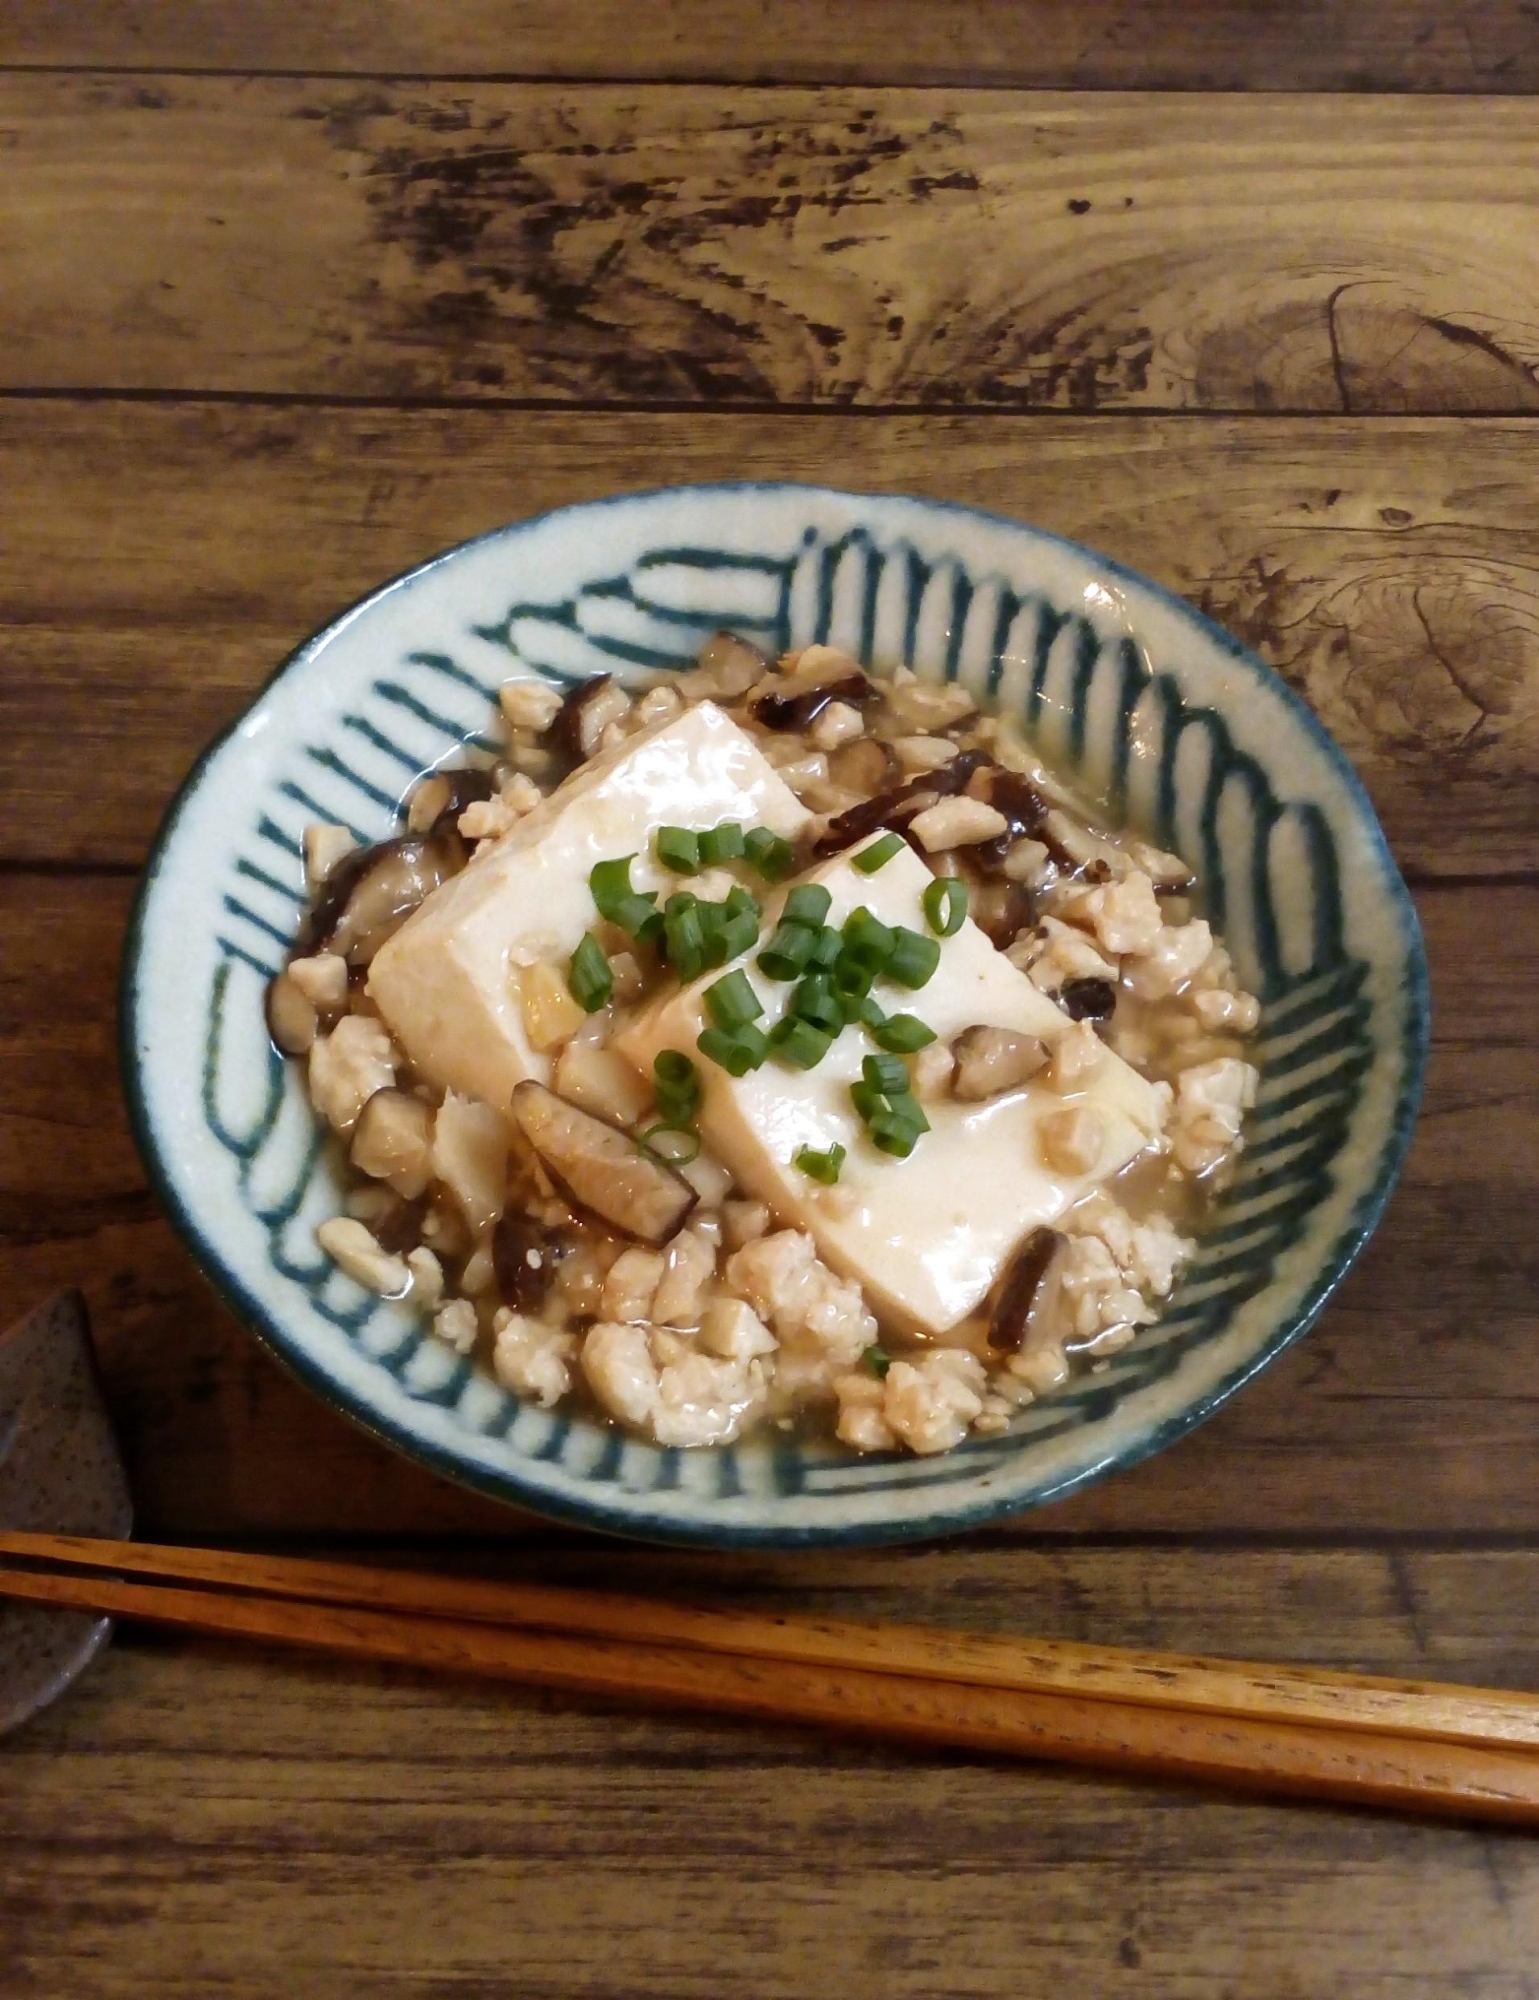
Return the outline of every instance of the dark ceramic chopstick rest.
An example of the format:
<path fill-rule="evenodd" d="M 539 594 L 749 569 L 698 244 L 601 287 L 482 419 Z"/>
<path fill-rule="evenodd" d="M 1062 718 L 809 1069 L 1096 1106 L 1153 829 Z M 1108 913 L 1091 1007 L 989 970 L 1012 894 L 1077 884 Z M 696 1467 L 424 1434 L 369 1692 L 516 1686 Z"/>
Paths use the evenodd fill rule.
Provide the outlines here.
<path fill-rule="evenodd" d="M 126 1477 L 101 1396 L 83 1297 L 74 1291 L 57 1294 L 0 1337 L 0 1527 L 125 1538 L 131 1529 L 132 1512 Z M 0 1735 L 21 1723 L 52 1701 L 87 1666 L 108 1637 L 111 1621 L 91 1614 L 0 1602 Z"/>

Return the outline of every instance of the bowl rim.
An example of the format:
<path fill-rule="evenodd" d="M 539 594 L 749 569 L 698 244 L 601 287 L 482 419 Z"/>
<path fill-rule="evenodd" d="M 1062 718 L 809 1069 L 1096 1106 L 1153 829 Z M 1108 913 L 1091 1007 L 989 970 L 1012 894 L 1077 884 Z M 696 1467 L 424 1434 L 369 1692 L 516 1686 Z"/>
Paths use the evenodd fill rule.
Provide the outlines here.
<path fill-rule="evenodd" d="M 1425 1084 L 1431 1029 L 1430 977 L 1419 916 L 1366 788 L 1349 758 L 1304 699 L 1252 649 L 1167 586 L 1088 545 L 996 510 L 966 502 L 886 490 L 859 490 L 795 480 L 744 479 L 662 484 L 571 502 L 504 523 L 441 549 L 353 601 L 286 654 L 193 762 L 163 812 L 143 866 L 126 925 L 118 983 L 117 1049 L 121 1088 L 134 1141 L 152 1190 L 183 1245 L 238 1319 L 291 1377 L 366 1434 L 457 1486 L 545 1519 L 651 1545 L 734 1551 L 894 1545 L 963 1533 L 1068 1497 L 1114 1471 L 1129 1470 L 1194 1431 L 1309 1330 L 1353 1266 L 1383 1215 L 1406 1161 Z M 525 1484 L 517 1468 L 481 1469 L 434 1441 L 412 1435 L 342 1392 L 271 1309 L 232 1268 L 174 1187 L 156 1141 L 138 1053 L 138 975 L 148 911 L 184 814 L 216 758 L 278 683 L 309 665 L 340 632 L 400 591 L 472 550 L 515 540 L 554 521 L 683 495 L 790 495 L 954 515 L 998 526 L 1074 558 L 1156 600 L 1199 638 L 1260 678 L 1292 714 L 1347 795 L 1389 894 L 1407 970 L 1401 1028 L 1402 1071 L 1392 1114 L 1370 1178 L 1293 1312 L 1234 1370 L 1134 1439 L 1030 1495 L 975 1495 L 969 1501 L 896 1522 L 765 1524 L 648 1520 L 596 1498 L 571 1499 Z"/>

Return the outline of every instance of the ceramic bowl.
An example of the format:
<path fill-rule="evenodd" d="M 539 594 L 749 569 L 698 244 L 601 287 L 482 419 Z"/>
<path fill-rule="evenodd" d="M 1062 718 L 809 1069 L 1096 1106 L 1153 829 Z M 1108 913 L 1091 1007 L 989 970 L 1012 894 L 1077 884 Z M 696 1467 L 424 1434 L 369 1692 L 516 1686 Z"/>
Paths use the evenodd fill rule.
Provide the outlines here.
<path fill-rule="evenodd" d="M 561 510 L 487 534 L 386 585 L 301 647 L 189 776 L 159 832 L 133 920 L 124 973 L 123 1071 L 139 1142 L 162 1199 L 189 1246 L 240 1316 L 316 1392 L 388 1443 L 481 1492 L 566 1520 L 650 1539 L 721 1547 L 870 1542 L 951 1532 L 1064 1494 L 1179 1439 L 1309 1327 L 1383 1210 L 1407 1145 L 1424 1068 L 1427 976 L 1415 914 L 1365 795 L 1344 756 L 1279 678 L 1186 604 L 1101 556 L 1005 518 L 937 501 L 757 483 L 664 489 Z M 347 823 L 363 841 L 389 834 L 414 776 L 490 728 L 498 684 L 522 674 L 565 686 L 584 676 L 687 665 L 705 636 L 725 625 L 773 649 L 829 640 L 872 662 L 962 681 L 985 706 L 1020 716 L 1045 759 L 1199 871 L 1206 909 L 1265 1008 L 1256 1045 L 1263 1079 L 1241 1166 L 1164 1316 L 1105 1369 L 1024 1410 L 1007 1434 L 973 1440 L 941 1459 L 855 1455 L 836 1445 L 769 1440 L 698 1452 L 656 1448 L 573 1415 L 522 1404 L 398 1309 L 363 1294 L 316 1251 L 313 1229 L 340 1201 L 297 1071 L 274 1056 L 263 1026 L 262 994 L 293 936 L 302 906 L 299 832 L 311 818 Z"/>

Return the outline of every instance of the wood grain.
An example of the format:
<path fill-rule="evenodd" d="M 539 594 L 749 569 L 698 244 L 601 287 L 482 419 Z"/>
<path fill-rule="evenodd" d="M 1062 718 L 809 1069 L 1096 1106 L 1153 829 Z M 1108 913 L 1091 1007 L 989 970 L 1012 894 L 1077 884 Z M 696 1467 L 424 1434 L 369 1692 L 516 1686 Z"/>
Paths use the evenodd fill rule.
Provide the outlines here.
<path fill-rule="evenodd" d="M 1376 1238 L 1317 1330 L 1214 1421 L 1176 1449 L 1063 1505 L 1024 1516 L 1007 1534 L 1423 1533 L 1539 1534 L 1539 1355 L 1533 1336 L 1539 1269 L 1530 1221 L 1539 1148 L 1539 1063 L 1531 1031 L 1539 890 L 1451 887 L 1419 896 L 1434 974 L 1434 1054 L 1424 1115 L 1403 1183 Z M 132 885 L 119 879 L 0 875 L 0 934 L 7 938 L 0 1010 L 0 1293 L 21 1309 L 57 1284 L 83 1283 L 92 1307 L 112 1406 L 133 1471 L 141 1532 L 164 1539 L 237 1534 L 526 1534 L 528 1524 L 402 1463 L 292 1385 L 215 1303 L 147 1194 L 114 1089 L 112 973 Z"/>
<path fill-rule="evenodd" d="M 1521 100 L 1359 99 L 1345 120 L 1332 98 L 1093 94 L 648 87 L 11 74 L 0 78 L 7 186 L 0 236 L 10 309 L 0 385 L 366 397 L 1021 408 L 1505 413 L 1537 409 L 1539 240 L 1525 222 L 1539 191 L 1539 126 Z"/>
<path fill-rule="evenodd" d="M 166 800 L 196 754 L 307 632 L 387 576 L 462 537 L 549 506 L 664 480 L 787 476 L 975 501 L 1096 545 L 1196 601 L 1287 675 L 1359 764 L 1401 862 L 1418 875 L 1503 876 L 1539 869 L 1539 432 L 1515 421 L 1074 419 L 982 417 L 282 409 L 73 400 L 0 403 L 0 609 L 7 663 L 0 675 L 0 784 L 12 806 L 0 831 L 0 858 L 132 865 L 141 858 Z"/>
<path fill-rule="evenodd" d="M 408 1676 L 135 1639 L 118 1645 L 74 1696 L 7 1746 L 0 1838 L 0 1913 L 13 1989 L 24 1995 L 264 1998 L 280 1986 L 322 1999 L 379 1987 L 411 1996 L 502 1993 L 512 1970 L 530 2000 L 714 2000 L 726 1970 L 752 1965 L 754 1994 L 799 2000 L 834 1983 L 903 2000 L 990 2000 L 1003 1991 L 1073 1991 L 1190 2000 L 1259 1993 L 1295 2000 L 1404 2000 L 1407 1994 L 1519 2000 L 1539 1943 L 1539 1850 L 1530 1842 L 1327 1810 L 1280 1810 L 912 1750 L 901 1755 L 824 1735 L 665 1721 Z M 968 1621 L 1215 1634 L 1272 1654 L 1316 1649 L 1327 1621 L 1337 1642 L 1409 1671 L 1428 1655 L 1382 1560 L 1364 1556 L 1080 1551 L 1044 1558 L 961 1545 L 937 1553 L 716 1564 L 631 1551 L 569 1552 L 579 1574 L 622 1572 L 655 1588 L 683 1569 L 765 1602 L 949 1606 Z M 1533 1658 L 1533 1557 L 1405 1557 L 1404 1582 L 1466 1656 Z"/>
<path fill-rule="evenodd" d="M 1014 0 L 846 0 L 834 9 L 811 0 L 779 0 L 771 17 L 750 0 L 657 0 L 639 36 L 629 0 L 569 0 L 557 9 L 529 0 L 352 0 L 298 12 L 282 0 L 245 0 L 241 7 L 191 10 L 179 0 L 129 0 L 85 9 L 69 0 L 34 0 L 22 18 L 6 23 L 0 59 L 11 63 L 209 70 L 700 79 L 727 82 L 955 83 L 1090 88 L 1522 92 L 1539 85 L 1539 37 L 1521 0 L 1468 0 L 1455 11 L 1427 0 L 1383 0 L 1371 7 L 1334 0 L 1282 7 L 1260 0 L 1226 0 L 1193 8 L 1186 0 L 1035 0 L 1027 14 Z"/>

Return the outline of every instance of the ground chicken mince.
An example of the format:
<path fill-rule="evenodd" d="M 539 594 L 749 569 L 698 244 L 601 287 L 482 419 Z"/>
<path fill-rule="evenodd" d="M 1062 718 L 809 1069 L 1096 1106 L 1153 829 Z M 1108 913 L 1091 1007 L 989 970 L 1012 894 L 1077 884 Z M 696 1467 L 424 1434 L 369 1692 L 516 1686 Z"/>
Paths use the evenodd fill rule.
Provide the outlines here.
<path fill-rule="evenodd" d="M 413 1307 L 449 1348 L 481 1357 L 510 1392 L 548 1408 L 569 1401 L 664 1446 L 718 1445 L 765 1425 L 823 1430 L 857 1451 L 945 1452 L 1103 1361 L 1155 1321 L 1241 1148 L 1258 1077 L 1244 1050 L 1260 1013 L 1192 899 L 1195 882 L 1182 859 L 1103 825 L 962 689 L 904 672 L 872 677 L 841 651 L 814 645 L 776 661 L 721 633 L 691 671 L 630 691 L 604 676 L 565 693 L 524 679 L 501 690 L 501 760 L 426 773 L 411 791 L 400 836 L 363 850 L 339 827 L 310 827 L 304 850 L 311 904 L 297 947 L 267 996 L 273 1041 L 305 1069 L 311 1098 L 346 1161 L 346 1213 L 320 1226 L 320 1246 L 357 1284 Z"/>

